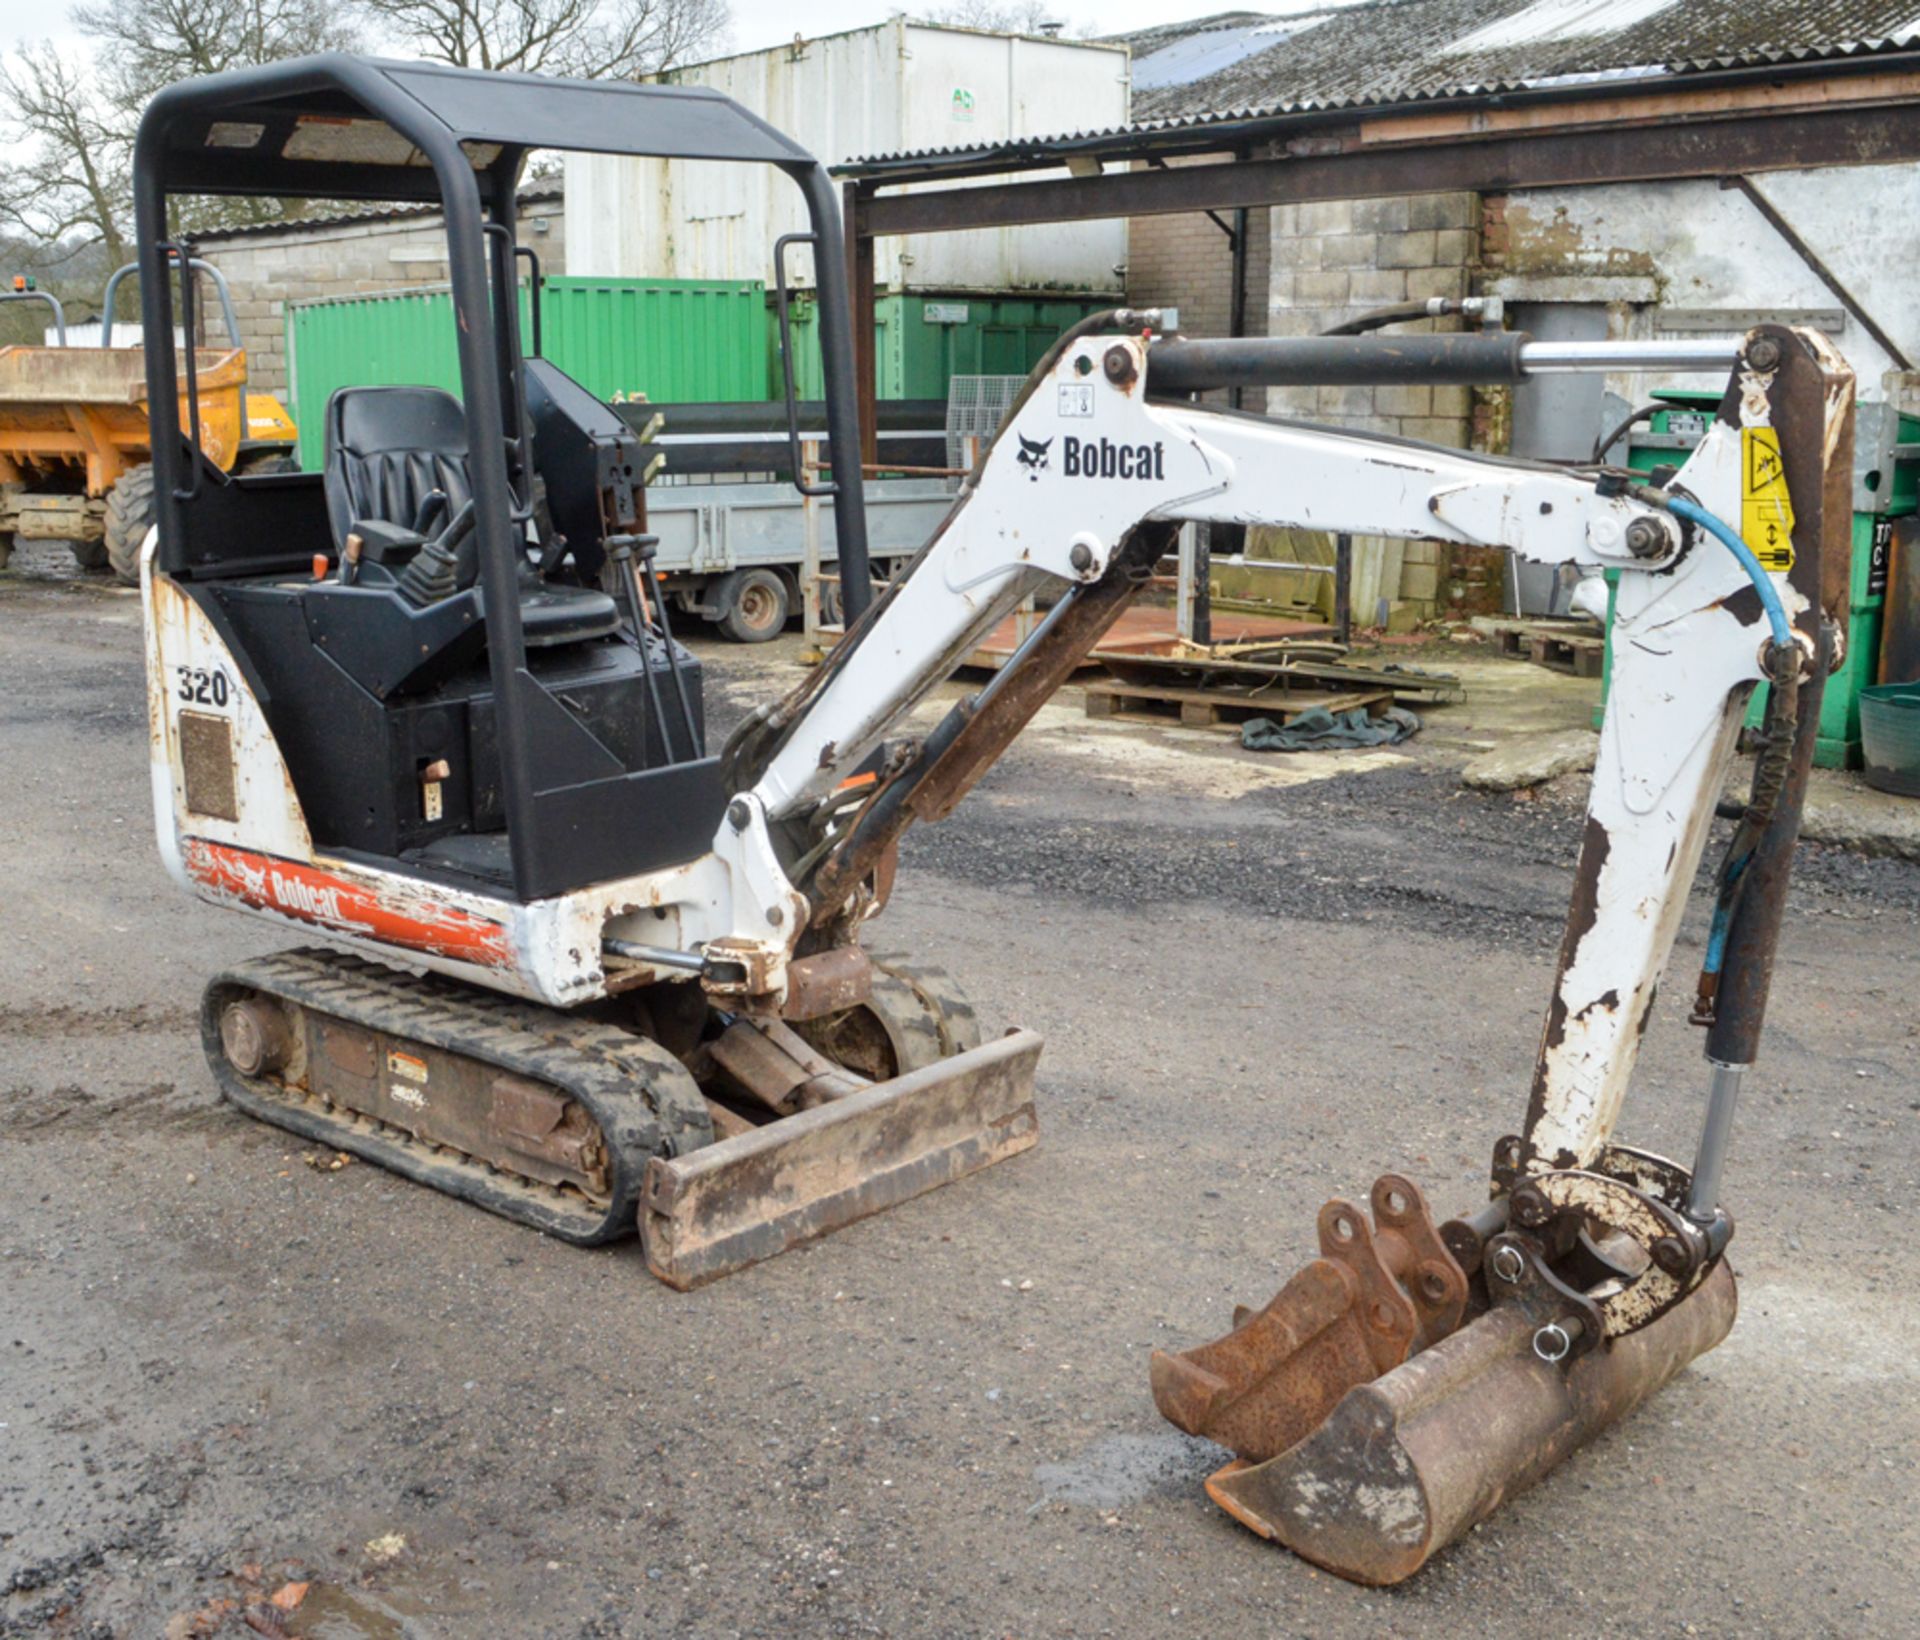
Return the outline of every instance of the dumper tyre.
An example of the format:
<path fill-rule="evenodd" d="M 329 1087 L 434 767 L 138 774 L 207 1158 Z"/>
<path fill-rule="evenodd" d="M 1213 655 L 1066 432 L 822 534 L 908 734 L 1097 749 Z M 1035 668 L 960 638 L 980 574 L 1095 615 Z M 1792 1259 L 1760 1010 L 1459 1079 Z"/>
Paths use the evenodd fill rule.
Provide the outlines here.
<path fill-rule="evenodd" d="M 86 540 L 74 538 L 68 540 L 67 544 L 76 563 L 82 570 L 95 571 L 107 568 L 110 562 L 104 540 Z"/>
<path fill-rule="evenodd" d="M 723 579 L 716 590 L 715 602 L 720 610 L 715 622 L 723 635 L 740 643 L 758 643 L 772 640 L 784 630 L 792 606 L 786 583 L 777 572 L 761 568 L 735 571 Z"/>
<path fill-rule="evenodd" d="M 0 571 L 5 571 L 8 566 L 13 550 L 13 535 L 8 532 L 0 532 Z"/>
<path fill-rule="evenodd" d="M 155 480 L 152 465 L 141 465 L 123 473 L 108 493 L 103 551 L 116 577 L 125 585 L 137 585 L 139 581 L 140 555 L 146 536 L 156 517 Z"/>

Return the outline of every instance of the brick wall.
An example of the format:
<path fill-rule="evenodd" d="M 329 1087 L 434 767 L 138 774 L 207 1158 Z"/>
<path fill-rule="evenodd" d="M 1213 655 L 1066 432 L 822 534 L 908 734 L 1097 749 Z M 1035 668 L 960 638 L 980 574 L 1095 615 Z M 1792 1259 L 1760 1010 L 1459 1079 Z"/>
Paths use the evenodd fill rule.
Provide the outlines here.
<path fill-rule="evenodd" d="M 1127 298 L 1132 307 L 1178 306 L 1182 333 L 1198 337 L 1231 336 L 1232 256 L 1228 234 L 1205 212 L 1137 218 L 1129 223 Z M 1267 209 L 1249 209 L 1244 335 L 1266 335 L 1269 278 L 1274 241 Z M 1264 394 L 1249 391 L 1244 397 L 1246 408 L 1262 409 Z M 1230 228 L 1234 225 L 1234 212 L 1226 209 L 1217 214 Z M 1210 401 L 1225 395 L 1206 395 Z"/>
<path fill-rule="evenodd" d="M 199 241 L 202 255 L 220 269 L 229 284 L 248 361 L 250 384 L 257 390 L 283 394 L 287 387 L 285 308 L 290 301 L 446 284 L 445 239 L 438 213 L 285 229 L 269 233 L 205 234 Z M 529 201 L 521 207 L 520 238 L 538 253 L 545 274 L 565 273 L 565 217 L 559 201 Z"/>

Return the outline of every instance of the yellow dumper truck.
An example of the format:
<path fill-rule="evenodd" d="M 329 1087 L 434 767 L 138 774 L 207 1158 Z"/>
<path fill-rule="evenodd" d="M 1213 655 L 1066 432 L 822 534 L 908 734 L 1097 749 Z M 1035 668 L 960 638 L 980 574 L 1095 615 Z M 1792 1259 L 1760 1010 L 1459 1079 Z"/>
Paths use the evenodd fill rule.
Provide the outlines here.
<path fill-rule="evenodd" d="M 53 310 L 57 346 L 0 346 L 0 569 L 7 565 L 15 540 L 65 540 L 82 568 L 109 568 L 124 583 L 137 583 L 141 548 L 153 517 L 154 501 L 144 349 L 111 346 L 114 295 L 129 266 L 112 275 L 103 296 L 101 346 L 67 347 L 65 320 L 57 299 L 17 277 L 0 300 L 41 300 Z M 196 349 L 199 447 L 221 471 L 295 470 L 296 424 L 271 394 L 247 392 L 247 365 L 229 292 L 217 270 L 195 258 L 192 270 L 209 278 L 218 294 L 229 346 Z"/>

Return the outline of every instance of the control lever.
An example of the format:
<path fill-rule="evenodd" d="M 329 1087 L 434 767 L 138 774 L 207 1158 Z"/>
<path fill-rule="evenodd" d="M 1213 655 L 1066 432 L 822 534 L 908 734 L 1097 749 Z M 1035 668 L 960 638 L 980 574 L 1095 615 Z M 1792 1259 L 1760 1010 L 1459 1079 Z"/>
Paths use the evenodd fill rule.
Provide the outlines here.
<path fill-rule="evenodd" d="M 417 607 L 425 607 L 452 595 L 460 589 L 457 549 L 474 528 L 476 504 L 470 498 L 460 509 L 451 522 L 439 536 L 425 543 L 405 567 L 397 581 L 397 589 L 402 597 Z"/>

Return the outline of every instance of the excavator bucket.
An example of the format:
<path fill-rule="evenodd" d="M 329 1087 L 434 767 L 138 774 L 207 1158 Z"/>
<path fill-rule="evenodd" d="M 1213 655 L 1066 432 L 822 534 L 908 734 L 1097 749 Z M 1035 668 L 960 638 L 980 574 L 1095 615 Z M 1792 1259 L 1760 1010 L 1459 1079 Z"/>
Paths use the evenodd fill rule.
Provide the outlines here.
<path fill-rule="evenodd" d="M 1734 1280 L 1723 1259 L 1686 1295 L 1643 1328 L 1598 1342 L 1601 1326 L 1549 1272 L 1509 1263 L 1502 1299 L 1489 1308 L 1452 1248 L 1466 1249 L 1477 1276 L 1484 1241 L 1467 1220 L 1437 1230 L 1417 1189 L 1402 1177 L 1386 1174 L 1373 1188 L 1374 1226 L 1351 1203 L 1335 1200 L 1320 1213 L 1321 1253 L 1258 1312 L 1241 1309 L 1226 1336 L 1181 1354 L 1156 1352 L 1150 1365 L 1156 1405 L 1177 1427 L 1229 1447 L 1237 1457 L 1207 1480 L 1208 1495 L 1240 1523 L 1344 1578 L 1375 1586 L 1400 1582 L 1603 1429 L 1630 1413 L 1729 1332 L 1735 1316 Z M 1503 1260 L 1523 1257 L 1504 1237 L 1488 1243 Z M 1606 1262 L 1589 1244 L 1579 1254 Z"/>
<path fill-rule="evenodd" d="M 1540 1323 L 1520 1305 L 1500 1305 L 1373 1382 L 1349 1389 L 1322 1427 L 1265 1462 L 1236 1461 L 1209 1478 L 1207 1493 L 1239 1521 L 1341 1577 L 1373 1586 L 1402 1582 L 1512 1497 L 1538 1481 L 1587 1440 L 1635 1410 L 1698 1356 L 1724 1340 L 1736 1316 L 1735 1282 L 1723 1260 L 1692 1295 L 1648 1326 L 1566 1365 L 1540 1358 L 1536 1341 Z"/>
<path fill-rule="evenodd" d="M 675 1288 L 688 1290 L 1025 1151 L 1039 1138 L 1032 1086 L 1043 1039 L 1032 1031 L 1018 1031 L 883 1082 L 867 1084 L 761 1127 L 751 1127 L 680 1157 L 650 1160 L 642 1192 L 639 1232 L 652 1273 Z"/>

